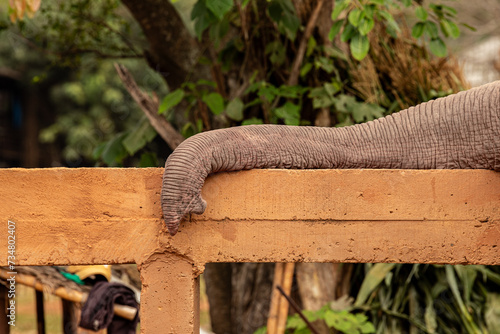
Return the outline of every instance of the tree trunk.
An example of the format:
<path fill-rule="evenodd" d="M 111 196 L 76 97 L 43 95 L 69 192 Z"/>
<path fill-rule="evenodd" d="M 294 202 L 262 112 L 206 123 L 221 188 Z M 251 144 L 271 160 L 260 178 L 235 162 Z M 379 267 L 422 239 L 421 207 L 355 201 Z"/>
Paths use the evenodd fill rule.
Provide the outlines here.
<path fill-rule="evenodd" d="M 214 333 L 221 334 L 228 334 L 232 333 L 232 311 L 231 303 L 232 301 L 232 293 L 231 284 L 232 269 L 230 263 L 207 263 L 205 269 L 204 274 L 206 287 L 206 291 L 209 303 L 209 308 L 211 323 L 211 328 Z"/>
<path fill-rule="evenodd" d="M 274 268 L 274 264 L 268 263 L 244 263 L 242 264 L 233 264 L 232 288 L 233 292 L 232 305 L 233 305 L 232 324 L 233 333 L 249 334 L 253 333 L 260 327 L 265 326 L 268 315 L 271 297 Z"/>
<path fill-rule="evenodd" d="M 196 40 L 190 33 L 176 10 L 170 1 L 156 0 L 143 0 L 139 1 L 131 0 L 122 0 L 123 4 L 129 9 L 131 13 L 140 25 L 149 43 L 149 49 L 145 54 L 150 66 L 163 76 L 171 89 L 175 89 L 185 82 L 189 75 L 191 81 L 210 78 L 210 69 L 208 66 L 199 64 L 198 61 L 202 53 Z"/>

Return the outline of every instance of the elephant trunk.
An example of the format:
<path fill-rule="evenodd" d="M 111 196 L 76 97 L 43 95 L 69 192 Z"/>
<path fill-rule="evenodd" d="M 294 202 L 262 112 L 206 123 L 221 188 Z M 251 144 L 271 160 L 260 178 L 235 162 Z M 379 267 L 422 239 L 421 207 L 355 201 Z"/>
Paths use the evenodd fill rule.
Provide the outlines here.
<path fill-rule="evenodd" d="M 237 127 L 200 133 L 184 141 L 167 159 L 162 185 L 162 207 L 165 221 L 171 236 L 176 234 L 181 220 L 191 213 L 201 214 L 206 209 L 206 203 L 201 197 L 201 191 L 205 178 L 211 173 L 259 168 L 319 169 L 334 168 L 403 168 L 410 169 L 475 168 L 500 170 L 500 81 L 419 105 L 371 122 L 342 128 L 299 127 L 275 125 L 258 125 Z"/>

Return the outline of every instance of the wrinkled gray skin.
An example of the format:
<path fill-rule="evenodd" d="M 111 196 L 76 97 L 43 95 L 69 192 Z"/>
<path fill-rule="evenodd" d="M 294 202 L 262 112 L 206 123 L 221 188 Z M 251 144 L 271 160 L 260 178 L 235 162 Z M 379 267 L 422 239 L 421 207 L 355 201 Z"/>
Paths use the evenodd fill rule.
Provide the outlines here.
<path fill-rule="evenodd" d="M 487 169 L 500 170 L 500 80 L 493 83 L 443 98 L 431 101 L 367 123 L 341 128 L 303 127 L 272 125 L 257 125 L 237 127 L 200 133 L 184 141 L 169 157 L 166 163 L 162 189 L 162 206 L 165 222 L 172 237 L 177 233 L 180 221 L 190 213 L 202 214 L 207 206 L 200 193 L 205 179 L 211 173 L 259 168 L 316 169 L 353 168 L 423 169 Z"/>

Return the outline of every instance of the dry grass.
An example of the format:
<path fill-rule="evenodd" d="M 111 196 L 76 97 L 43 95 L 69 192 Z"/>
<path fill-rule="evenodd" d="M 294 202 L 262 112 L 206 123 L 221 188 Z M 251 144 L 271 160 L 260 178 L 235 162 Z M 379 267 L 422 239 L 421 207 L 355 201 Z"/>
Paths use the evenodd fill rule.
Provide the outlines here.
<path fill-rule="evenodd" d="M 424 102 L 433 98 L 450 94 L 469 88 L 462 71 L 462 67 L 453 55 L 443 58 L 432 57 L 412 36 L 408 29 L 404 29 L 397 40 L 386 34 L 383 26 L 377 26 L 371 36 L 371 47 L 369 55 L 361 62 L 351 64 L 351 74 L 356 95 L 368 102 L 378 104 L 394 111 Z"/>

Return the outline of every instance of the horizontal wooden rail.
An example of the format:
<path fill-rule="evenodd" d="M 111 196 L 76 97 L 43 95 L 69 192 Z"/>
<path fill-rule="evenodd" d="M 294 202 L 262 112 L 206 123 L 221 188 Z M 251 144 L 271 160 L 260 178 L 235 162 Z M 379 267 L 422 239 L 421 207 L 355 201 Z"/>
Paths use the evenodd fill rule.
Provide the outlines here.
<path fill-rule="evenodd" d="M 206 181 L 202 194 L 208 204 L 206 212 L 183 223 L 176 237 L 169 236 L 162 222 L 160 195 L 162 169 L 123 169 L 103 168 L 73 169 L 56 168 L 52 169 L 0 169 L 0 220 L 4 229 L 4 237 L 0 237 L 0 249 L 7 251 L 7 225 L 9 220 L 16 223 L 16 265 L 48 265 L 138 263 L 144 282 L 141 313 L 142 328 L 149 333 L 164 332 L 188 333 L 198 329 L 197 306 L 198 290 L 197 277 L 207 262 L 291 262 L 296 261 L 319 262 L 376 262 L 474 264 L 500 264 L 500 173 L 478 170 L 258 170 L 214 175 Z M 6 256 L 0 256 L 0 265 L 6 265 Z"/>

